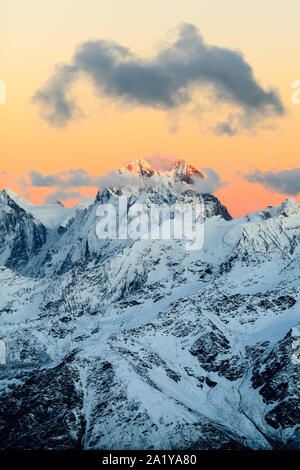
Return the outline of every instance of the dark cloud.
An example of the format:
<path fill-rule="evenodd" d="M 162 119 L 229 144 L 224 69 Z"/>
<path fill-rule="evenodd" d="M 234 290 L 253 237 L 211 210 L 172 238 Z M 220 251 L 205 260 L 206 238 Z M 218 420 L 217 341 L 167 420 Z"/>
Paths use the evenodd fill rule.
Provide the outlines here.
<path fill-rule="evenodd" d="M 83 169 L 71 170 L 71 169 L 67 171 L 69 172 L 65 172 L 64 176 L 66 176 L 66 182 L 67 186 L 75 187 L 82 186 L 98 186 L 99 181 L 99 177 L 90 175 L 90 174 L 86 172 L 87 171 Z"/>
<path fill-rule="evenodd" d="M 46 203 L 51 203 L 59 201 L 64 201 L 77 198 L 81 198 L 82 194 L 78 188 L 83 186 L 88 187 L 99 187 L 100 177 L 91 175 L 84 169 L 71 169 L 53 174 L 44 175 L 34 170 L 31 170 L 26 178 L 19 178 L 19 184 L 22 188 L 24 194 L 28 194 L 28 188 L 32 186 L 35 187 L 55 188 L 54 192 L 47 195 L 44 201 Z"/>
<path fill-rule="evenodd" d="M 199 178 L 195 181 L 195 185 L 196 185 L 198 190 L 202 192 L 210 193 L 214 193 L 220 189 L 222 187 L 228 184 L 225 180 L 221 179 L 220 175 L 214 170 L 212 168 L 206 167 L 201 169 L 201 172 L 204 173 L 205 179 Z"/>
<path fill-rule="evenodd" d="M 233 136 L 238 132 L 238 129 L 228 120 L 226 121 L 220 122 L 215 126 L 214 130 L 216 134 L 220 136 L 224 135 Z"/>
<path fill-rule="evenodd" d="M 43 175 L 35 170 L 31 170 L 29 174 L 30 183 L 32 186 L 43 187 L 52 187 L 57 185 L 61 183 L 61 179 L 59 176 L 55 175 Z"/>
<path fill-rule="evenodd" d="M 32 98 L 32 102 L 40 104 L 40 113 L 41 117 L 53 125 L 58 127 L 62 127 L 69 121 L 82 115 L 81 111 L 76 104 L 75 100 L 68 97 L 67 96 L 68 89 L 71 84 L 76 78 L 76 68 L 66 65 L 61 65 L 56 67 L 54 75 L 51 77 L 43 88 L 38 90 Z"/>
<path fill-rule="evenodd" d="M 78 46 L 70 64 L 64 64 L 58 67 L 48 82 L 34 94 L 33 101 L 41 106 L 42 117 L 52 125 L 63 126 L 79 115 L 80 111 L 75 101 L 69 97 L 69 88 L 79 74 L 84 74 L 92 80 L 99 95 L 129 103 L 169 111 L 191 102 L 193 89 L 201 90 L 206 86 L 210 85 L 214 100 L 239 107 L 243 115 L 243 126 L 247 123 L 255 124 L 257 118 L 284 115 L 284 109 L 280 98 L 274 89 L 265 90 L 254 77 L 251 66 L 247 63 L 240 52 L 220 47 L 207 45 L 193 25 L 185 24 L 179 28 L 178 40 L 164 47 L 152 59 L 146 59 L 136 56 L 128 49 L 110 41 L 104 40 L 87 41 Z M 235 134 L 231 124 L 222 123 L 217 126 L 216 133 L 221 133 Z"/>
<path fill-rule="evenodd" d="M 276 170 L 270 170 L 264 172 L 258 169 L 253 170 L 253 171 L 243 175 L 243 178 L 247 181 L 251 183 L 259 183 L 267 189 L 273 192 L 277 192 L 283 194 L 297 196 L 300 192 L 300 168 L 292 168 L 294 169 Z"/>
<path fill-rule="evenodd" d="M 77 188 L 84 187 L 99 187 L 100 176 L 96 176 L 90 175 L 85 169 L 71 169 L 52 174 L 48 174 L 44 175 L 37 171 L 31 170 L 26 177 L 18 178 L 19 185 L 22 189 L 24 195 L 30 200 L 30 196 L 28 191 L 30 187 L 37 187 L 52 188 L 55 190 L 44 198 L 44 202 L 49 203 L 68 200 L 82 197 L 81 191 Z"/>
<path fill-rule="evenodd" d="M 50 175 L 44 175 L 32 169 L 29 173 L 29 185 L 39 187 L 53 187 L 58 186 L 69 187 L 92 186 L 98 186 L 99 181 L 99 177 L 90 175 L 83 169 L 70 169 L 65 171 Z"/>

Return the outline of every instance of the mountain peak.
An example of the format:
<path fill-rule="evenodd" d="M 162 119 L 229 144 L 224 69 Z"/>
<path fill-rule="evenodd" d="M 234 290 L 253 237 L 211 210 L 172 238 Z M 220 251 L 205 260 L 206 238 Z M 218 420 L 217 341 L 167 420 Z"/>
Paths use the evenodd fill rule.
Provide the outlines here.
<path fill-rule="evenodd" d="M 174 164 L 170 171 L 160 171 L 153 168 L 147 161 L 142 158 L 135 159 L 137 160 L 129 162 L 123 167 L 119 170 L 134 174 L 140 176 L 145 176 L 150 177 L 156 174 L 158 175 L 162 175 L 191 184 L 193 175 L 204 178 L 203 174 L 193 166 L 188 163 L 182 159 L 178 159 Z"/>
<path fill-rule="evenodd" d="M 281 213 L 286 216 L 294 214 L 299 214 L 300 207 L 296 200 L 292 198 L 287 198 L 279 207 Z"/>
<path fill-rule="evenodd" d="M 201 178 L 204 178 L 204 176 L 201 172 L 191 165 L 186 162 L 186 161 L 182 159 L 178 159 L 172 168 L 170 174 L 170 176 L 172 176 L 176 179 L 178 179 L 187 183 L 192 183 L 192 178 L 193 176 L 197 176 Z"/>
<path fill-rule="evenodd" d="M 25 204 L 26 202 L 24 199 L 13 191 L 9 189 L 6 188 L 1 191 L 0 190 L 1 199 L 5 201 L 10 200 L 22 207 L 22 204 Z"/>
<path fill-rule="evenodd" d="M 148 162 L 146 162 L 143 158 L 139 158 L 135 160 L 127 163 L 121 170 L 124 170 L 138 175 L 150 177 L 151 176 L 155 173 L 155 171 Z"/>

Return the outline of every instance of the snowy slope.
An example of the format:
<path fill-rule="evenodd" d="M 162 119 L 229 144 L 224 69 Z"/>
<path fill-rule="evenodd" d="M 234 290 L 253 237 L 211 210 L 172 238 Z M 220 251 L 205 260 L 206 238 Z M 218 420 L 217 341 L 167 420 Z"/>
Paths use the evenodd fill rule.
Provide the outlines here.
<path fill-rule="evenodd" d="M 10 198 L 20 207 L 23 209 L 46 227 L 51 229 L 54 228 L 58 228 L 71 211 L 70 209 L 66 208 L 60 203 L 45 204 L 38 206 L 31 203 L 27 201 L 20 196 L 13 192 L 12 190 L 6 189 L 5 191 Z"/>
<path fill-rule="evenodd" d="M 86 211 L 94 202 L 94 198 L 88 197 L 84 198 L 77 204 L 70 208 L 65 208 L 59 203 L 38 206 L 30 203 L 10 190 L 4 190 L 0 192 L 0 263 L 11 268 L 17 272 L 31 276 L 36 276 L 40 275 L 44 265 L 51 256 L 52 250 L 56 251 L 54 247 L 59 242 L 61 235 L 65 230 L 65 227 L 73 221 L 75 217 L 80 217 L 82 212 Z"/>
<path fill-rule="evenodd" d="M 20 196 L 13 192 L 12 190 L 6 189 L 5 192 L 19 207 L 23 208 L 26 212 L 30 214 L 47 228 L 52 229 L 56 229 L 62 225 L 66 225 L 69 220 L 75 215 L 77 210 L 81 210 L 89 207 L 94 201 L 94 197 L 85 197 L 80 200 L 76 205 L 70 208 L 64 207 L 61 202 L 38 205 L 33 204 L 27 201 Z"/>

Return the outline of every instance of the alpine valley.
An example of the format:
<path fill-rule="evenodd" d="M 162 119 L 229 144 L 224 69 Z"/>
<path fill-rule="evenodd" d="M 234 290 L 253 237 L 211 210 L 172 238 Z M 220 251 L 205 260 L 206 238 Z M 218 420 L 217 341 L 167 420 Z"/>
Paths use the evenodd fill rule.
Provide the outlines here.
<path fill-rule="evenodd" d="M 35 206 L 9 190 L 0 191 L 0 338 L 6 346 L 6 362 L 0 365 L 0 449 L 300 449 L 300 388 L 299 384 L 300 304 L 300 208 L 294 199 L 287 199 L 280 205 L 234 219 L 216 197 L 210 194 L 206 176 L 180 159 L 170 171 L 157 171 L 141 158 L 110 174 L 95 198 L 86 198 L 70 210 L 58 203 Z M 131 207 L 138 204 L 166 207 L 202 202 L 205 208 L 204 245 L 201 250 L 187 250 L 185 240 L 99 239 L 96 233 L 97 208 L 108 202 L 116 207 L 121 194 L 127 196 Z"/>

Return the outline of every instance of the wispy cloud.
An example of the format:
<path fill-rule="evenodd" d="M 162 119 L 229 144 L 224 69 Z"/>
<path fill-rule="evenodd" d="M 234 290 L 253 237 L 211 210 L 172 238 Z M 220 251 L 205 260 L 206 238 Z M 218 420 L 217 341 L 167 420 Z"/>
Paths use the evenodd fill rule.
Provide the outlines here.
<path fill-rule="evenodd" d="M 105 188 L 115 187 L 120 188 L 126 188 L 134 192 L 145 189 L 157 189 L 163 184 L 165 184 L 167 176 L 163 172 L 159 174 L 155 174 L 149 178 L 138 178 L 133 174 L 125 172 L 121 172 L 117 171 L 110 171 L 100 178 L 100 187 Z M 178 191 L 185 191 L 189 189 L 192 189 L 201 193 L 210 193 L 212 194 L 218 190 L 223 186 L 227 184 L 218 174 L 218 173 L 211 168 L 203 168 L 200 172 L 204 174 L 205 178 L 193 176 L 193 187 L 189 186 L 184 182 L 177 181 L 173 183 L 173 187 Z"/>
<path fill-rule="evenodd" d="M 34 170 L 30 170 L 28 177 L 28 184 L 32 186 L 39 187 L 53 187 L 57 186 L 70 187 L 77 187 L 84 186 L 89 187 L 98 186 L 100 178 L 99 176 L 93 176 L 89 174 L 86 170 L 82 169 L 70 169 L 65 171 L 64 171 L 53 174 L 44 175 Z"/>
<path fill-rule="evenodd" d="M 21 193 L 26 199 L 30 200 L 30 194 L 34 188 L 43 188 L 51 191 L 44 198 L 44 202 L 50 203 L 60 201 L 67 201 L 73 199 L 81 198 L 85 188 L 95 188 L 95 195 L 97 188 L 117 187 L 122 188 L 126 187 L 133 190 L 153 188 L 157 188 L 161 185 L 166 183 L 168 171 L 173 167 L 179 156 L 168 154 L 160 154 L 158 153 L 151 156 L 147 156 L 147 161 L 152 167 L 160 172 L 154 175 L 150 178 L 137 178 L 136 175 L 126 171 L 114 170 L 108 172 L 103 175 L 92 175 L 83 169 L 71 169 L 49 174 L 43 174 L 33 169 L 27 174 L 17 179 L 12 175 L 6 172 L 10 178 L 6 187 L 11 187 L 11 182 L 14 181 L 14 189 L 18 192 L 21 188 Z M 211 168 L 208 167 L 199 169 L 205 178 L 194 176 L 193 189 L 204 193 L 213 193 L 228 183 L 222 179 L 216 171 Z M 178 191 L 185 191 L 192 188 L 178 181 L 174 185 Z"/>
<path fill-rule="evenodd" d="M 150 156 L 145 157 L 145 159 L 151 166 L 157 170 L 170 170 L 175 163 L 178 158 L 178 156 L 173 155 L 161 154 L 157 153 Z"/>
<path fill-rule="evenodd" d="M 101 177 L 89 174 L 85 169 L 70 169 L 51 174 L 43 174 L 33 169 L 25 176 L 19 178 L 18 183 L 25 197 L 30 199 L 30 188 L 46 188 L 54 190 L 44 198 L 44 202 L 51 203 L 49 202 L 65 201 L 82 197 L 81 188 L 94 187 L 99 187 Z"/>
<path fill-rule="evenodd" d="M 82 196 L 81 191 L 71 191 L 57 190 L 47 195 L 44 200 L 44 203 L 54 203 L 60 201 L 65 201 L 73 199 L 81 198 Z"/>
<path fill-rule="evenodd" d="M 251 183 L 259 183 L 267 189 L 271 191 L 283 194 L 297 196 L 300 192 L 300 168 L 291 168 L 293 169 L 278 170 L 274 169 L 266 171 L 262 171 L 258 169 L 255 169 L 246 174 L 242 175 L 245 180 Z"/>
<path fill-rule="evenodd" d="M 255 78 L 251 67 L 240 52 L 222 47 L 207 45 L 195 27 L 190 24 L 184 24 L 179 28 L 177 40 L 161 49 L 154 57 L 147 59 L 138 56 L 128 49 L 114 42 L 106 40 L 96 40 L 84 42 L 77 47 L 70 64 L 64 64 L 57 67 L 53 75 L 46 84 L 35 93 L 32 100 L 39 105 L 42 117 L 55 126 L 64 126 L 82 113 L 76 101 L 69 94 L 71 85 L 82 74 L 91 79 L 99 95 L 128 104 L 148 107 L 172 112 L 192 102 L 194 90 L 202 91 L 209 85 L 213 101 L 231 105 L 239 108 L 240 112 L 236 114 L 234 120 L 230 114 L 225 121 L 217 124 L 214 130 L 219 135 L 224 134 L 233 135 L 242 127 L 253 127 L 258 120 L 268 117 L 283 116 L 284 108 L 278 93 L 273 89 L 264 89 Z"/>

